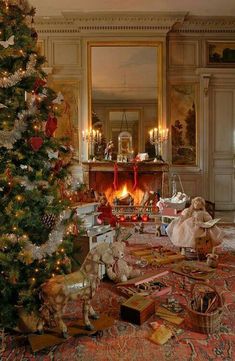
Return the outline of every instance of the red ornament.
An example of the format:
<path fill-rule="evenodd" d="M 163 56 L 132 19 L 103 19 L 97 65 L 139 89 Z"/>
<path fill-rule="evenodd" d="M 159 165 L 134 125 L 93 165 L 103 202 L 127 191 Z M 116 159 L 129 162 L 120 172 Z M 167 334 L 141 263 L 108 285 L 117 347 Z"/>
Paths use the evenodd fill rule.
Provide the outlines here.
<path fill-rule="evenodd" d="M 43 143 L 43 139 L 40 137 L 31 137 L 29 140 L 29 142 L 31 146 L 34 151 L 38 151 L 41 147 Z"/>
<path fill-rule="evenodd" d="M 43 87 L 46 83 L 47 82 L 39 78 L 36 78 L 36 79 L 34 83 L 34 87 L 33 85 L 34 89 L 34 92 L 37 94 L 40 87 Z"/>
<path fill-rule="evenodd" d="M 138 215 L 132 215 L 131 219 L 133 220 L 131 221 L 137 221 L 138 219 Z"/>
<path fill-rule="evenodd" d="M 55 164 L 54 169 L 53 167 L 53 172 L 56 174 L 61 170 L 62 166 L 63 165 L 61 160 L 59 159 Z"/>
<path fill-rule="evenodd" d="M 53 117 L 49 115 L 45 128 L 45 133 L 47 137 L 51 137 L 57 128 L 57 118 L 55 117 Z"/>
<path fill-rule="evenodd" d="M 147 222 L 149 220 L 149 216 L 145 214 L 143 215 L 142 215 L 141 219 L 143 220 L 141 221 Z"/>
<path fill-rule="evenodd" d="M 123 215 L 121 215 L 119 219 L 121 222 L 125 221 L 125 216 Z"/>

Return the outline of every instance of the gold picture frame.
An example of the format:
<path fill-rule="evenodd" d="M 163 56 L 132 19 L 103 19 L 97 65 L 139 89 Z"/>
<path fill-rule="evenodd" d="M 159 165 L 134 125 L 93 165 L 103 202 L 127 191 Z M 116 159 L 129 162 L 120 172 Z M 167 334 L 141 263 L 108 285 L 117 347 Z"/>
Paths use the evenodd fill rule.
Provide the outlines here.
<path fill-rule="evenodd" d="M 174 165 L 178 165 L 197 166 L 197 123 L 196 100 L 196 84 L 177 84 L 171 85 L 170 92 L 170 101 L 171 135 L 172 163 Z"/>

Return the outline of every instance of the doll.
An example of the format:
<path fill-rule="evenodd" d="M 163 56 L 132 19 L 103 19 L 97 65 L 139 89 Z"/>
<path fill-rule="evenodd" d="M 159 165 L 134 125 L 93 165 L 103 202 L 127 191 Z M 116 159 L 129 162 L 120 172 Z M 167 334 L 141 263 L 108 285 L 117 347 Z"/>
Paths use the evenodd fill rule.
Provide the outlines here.
<path fill-rule="evenodd" d="M 112 160 L 112 155 L 114 148 L 114 144 L 112 140 L 110 140 L 107 144 L 104 152 L 105 160 Z"/>
<path fill-rule="evenodd" d="M 211 220 L 212 218 L 205 208 L 205 200 L 201 197 L 197 197 L 193 199 L 189 208 L 184 209 L 179 217 L 174 219 L 167 227 L 166 231 L 172 243 L 176 246 L 181 247 L 181 253 L 184 254 L 186 246 L 187 247 L 196 249 L 196 240 L 206 238 L 210 240 L 212 247 L 218 246 L 222 241 L 224 235 L 220 228 L 215 225 L 209 228 L 204 228 L 202 223 Z"/>

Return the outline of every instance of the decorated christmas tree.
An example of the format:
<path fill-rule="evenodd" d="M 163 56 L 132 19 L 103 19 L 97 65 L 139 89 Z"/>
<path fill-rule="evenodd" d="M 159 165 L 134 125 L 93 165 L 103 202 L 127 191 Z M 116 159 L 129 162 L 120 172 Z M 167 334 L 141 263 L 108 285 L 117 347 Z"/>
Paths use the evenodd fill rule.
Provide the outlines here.
<path fill-rule="evenodd" d="M 46 75 L 43 71 L 44 57 L 40 56 L 37 50 L 37 34 L 33 26 L 34 9 L 29 6 L 27 0 L 0 0 L 0 298 L 1 302 L 0 315 L 0 327 L 13 327 L 17 322 L 19 308 L 32 312 L 40 310 L 40 287 L 43 282 L 54 275 L 69 272 L 70 260 L 67 256 L 72 249 L 72 239 L 74 232 L 71 213 L 65 185 L 69 177 L 67 166 L 72 156 L 72 151 L 67 140 L 58 140 L 53 136 L 57 126 L 58 111 L 63 100 L 63 96 L 54 92 L 47 86 Z"/>

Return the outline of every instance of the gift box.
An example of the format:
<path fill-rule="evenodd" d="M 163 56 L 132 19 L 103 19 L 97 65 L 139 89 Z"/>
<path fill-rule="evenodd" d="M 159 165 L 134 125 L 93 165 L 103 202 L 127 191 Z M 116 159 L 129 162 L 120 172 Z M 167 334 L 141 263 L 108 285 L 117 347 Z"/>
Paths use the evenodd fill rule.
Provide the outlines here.
<path fill-rule="evenodd" d="M 143 323 L 155 313 L 155 304 L 154 300 L 149 299 L 139 295 L 134 295 L 126 301 L 121 305 L 121 318 L 126 321 L 140 325 Z"/>

